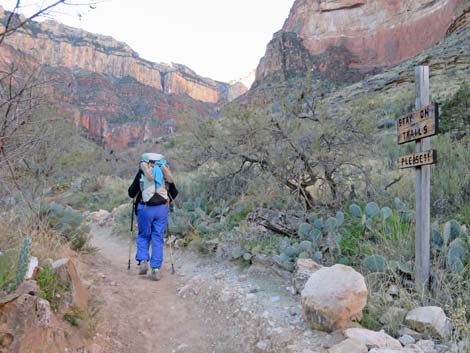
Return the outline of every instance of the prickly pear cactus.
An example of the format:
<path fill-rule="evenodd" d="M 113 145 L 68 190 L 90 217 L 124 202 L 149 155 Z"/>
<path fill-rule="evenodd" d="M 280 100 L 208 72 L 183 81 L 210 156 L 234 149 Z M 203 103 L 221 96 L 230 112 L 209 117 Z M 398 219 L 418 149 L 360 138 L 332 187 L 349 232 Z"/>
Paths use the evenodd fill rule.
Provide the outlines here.
<path fill-rule="evenodd" d="M 365 258 L 363 264 L 366 269 L 370 272 L 374 273 L 375 272 L 385 272 L 387 268 L 387 263 L 386 258 L 380 255 L 373 255 Z"/>
<path fill-rule="evenodd" d="M 356 204 L 351 204 L 349 208 L 350 213 L 356 217 L 360 218 L 361 216 L 362 218 L 362 211 L 360 207 Z"/>

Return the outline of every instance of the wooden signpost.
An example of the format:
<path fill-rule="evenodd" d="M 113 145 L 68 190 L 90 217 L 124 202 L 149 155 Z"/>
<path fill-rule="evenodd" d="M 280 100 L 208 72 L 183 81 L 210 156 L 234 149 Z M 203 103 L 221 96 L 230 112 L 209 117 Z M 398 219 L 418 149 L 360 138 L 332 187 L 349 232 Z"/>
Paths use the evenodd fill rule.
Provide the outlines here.
<path fill-rule="evenodd" d="M 405 156 L 399 157 L 399 169 L 414 167 L 416 168 L 416 226 L 415 249 L 415 263 L 416 283 L 423 289 L 428 282 L 430 274 L 430 164 L 436 163 L 437 155 L 436 151 L 430 149 L 430 136 L 438 134 L 438 108 L 437 104 L 429 104 L 429 66 L 420 66 L 415 69 L 416 79 L 416 99 L 415 103 L 416 111 L 412 113 L 400 117 L 397 122 L 397 142 L 400 144 L 416 141 L 415 153 Z"/>

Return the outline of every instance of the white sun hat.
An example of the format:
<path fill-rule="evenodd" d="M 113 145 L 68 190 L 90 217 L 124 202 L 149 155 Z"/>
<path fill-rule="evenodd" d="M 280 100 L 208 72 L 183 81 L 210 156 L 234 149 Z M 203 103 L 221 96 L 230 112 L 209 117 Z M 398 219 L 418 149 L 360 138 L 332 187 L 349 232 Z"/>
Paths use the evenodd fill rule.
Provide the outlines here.
<path fill-rule="evenodd" d="M 152 161 L 159 161 L 165 158 L 164 157 L 162 154 L 156 153 L 143 153 L 141 157 L 141 162 L 144 162 L 148 163 Z"/>

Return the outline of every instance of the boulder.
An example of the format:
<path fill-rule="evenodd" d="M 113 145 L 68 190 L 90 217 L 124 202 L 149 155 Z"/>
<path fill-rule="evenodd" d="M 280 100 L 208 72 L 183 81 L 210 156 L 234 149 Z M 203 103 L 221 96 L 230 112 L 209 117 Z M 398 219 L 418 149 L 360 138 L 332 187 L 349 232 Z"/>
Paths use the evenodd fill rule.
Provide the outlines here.
<path fill-rule="evenodd" d="M 366 345 L 355 339 L 349 338 L 332 347 L 328 350 L 328 353 L 367 353 L 368 349 Z"/>
<path fill-rule="evenodd" d="M 379 332 L 361 328 L 351 328 L 344 331 L 344 335 L 349 338 L 355 339 L 361 342 L 366 345 L 369 349 L 374 348 L 384 348 L 401 349 L 402 347 L 401 343 L 397 340 L 385 333 L 383 330 Z"/>
<path fill-rule="evenodd" d="M 311 259 L 306 259 L 298 258 L 296 261 L 295 268 L 292 280 L 294 289 L 295 289 L 295 293 L 301 293 L 306 283 L 312 274 L 323 267 Z"/>
<path fill-rule="evenodd" d="M 71 260 L 67 258 L 63 258 L 56 261 L 52 264 L 52 268 L 58 275 L 59 280 L 63 283 L 71 283 L 71 289 L 70 296 L 66 300 L 66 305 L 70 307 L 74 307 L 79 309 L 83 311 L 86 311 L 88 307 L 89 295 L 79 276 L 75 266 Z"/>
<path fill-rule="evenodd" d="M 368 292 L 363 276 L 352 268 L 347 266 L 337 264 L 331 267 L 323 267 L 311 275 L 301 293 L 301 298 L 304 320 L 310 324 L 312 328 L 320 330 L 331 331 L 348 327 L 352 324 L 352 320 L 362 318 L 362 310 L 366 304 Z"/>
<path fill-rule="evenodd" d="M 426 307 L 422 307 L 416 308 L 411 311 L 407 314 L 405 319 L 405 323 L 413 329 L 419 332 L 427 333 L 434 337 L 445 338 L 449 336 L 451 332 L 449 320 L 445 314 L 442 308 L 434 306 L 430 306 Z"/>

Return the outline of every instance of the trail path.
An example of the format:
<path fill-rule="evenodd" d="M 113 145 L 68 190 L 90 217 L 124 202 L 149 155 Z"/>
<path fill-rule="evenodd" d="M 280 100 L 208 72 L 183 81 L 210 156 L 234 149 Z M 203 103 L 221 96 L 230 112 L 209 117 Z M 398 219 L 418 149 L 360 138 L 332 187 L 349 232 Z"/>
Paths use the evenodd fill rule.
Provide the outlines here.
<path fill-rule="evenodd" d="M 301 318 L 300 298 L 289 293 L 290 282 L 258 266 L 243 266 L 216 259 L 213 255 L 204 257 L 186 250 L 176 251 L 176 274 L 172 276 L 167 247 L 161 281 L 153 282 L 146 276 L 138 276 L 135 261 L 131 270 L 127 271 L 127 264 L 129 244 L 126 240 L 113 236 L 110 227 L 92 224 L 92 245 L 99 249 L 96 253 L 84 256 L 84 267 L 85 279 L 90 285 L 90 290 L 99 309 L 99 322 L 93 340 L 102 350 L 98 349 L 96 353 L 279 353 L 326 353 L 328 348 L 343 338 L 322 332 L 312 331 Z"/>
<path fill-rule="evenodd" d="M 107 346 L 104 352 L 123 353 L 135 352 L 144 353 L 148 352 L 157 353 L 183 352 L 194 353 L 212 352 L 212 338 L 205 330 L 204 324 L 197 319 L 189 303 L 176 296 L 181 277 L 177 275 L 171 275 L 167 264 L 163 269 L 163 278 L 158 282 L 151 282 L 147 276 L 137 276 L 137 270 L 134 264 L 132 270 L 127 271 L 128 243 L 116 237 L 111 236 L 109 228 L 103 228 L 94 226 L 92 245 L 99 249 L 99 253 L 88 259 L 88 264 L 98 281 L 96 288 L 98 296 L 103 300 L 100 310 L 102 321 L 98 328 L 98 339 L 105 342 Z"/>

